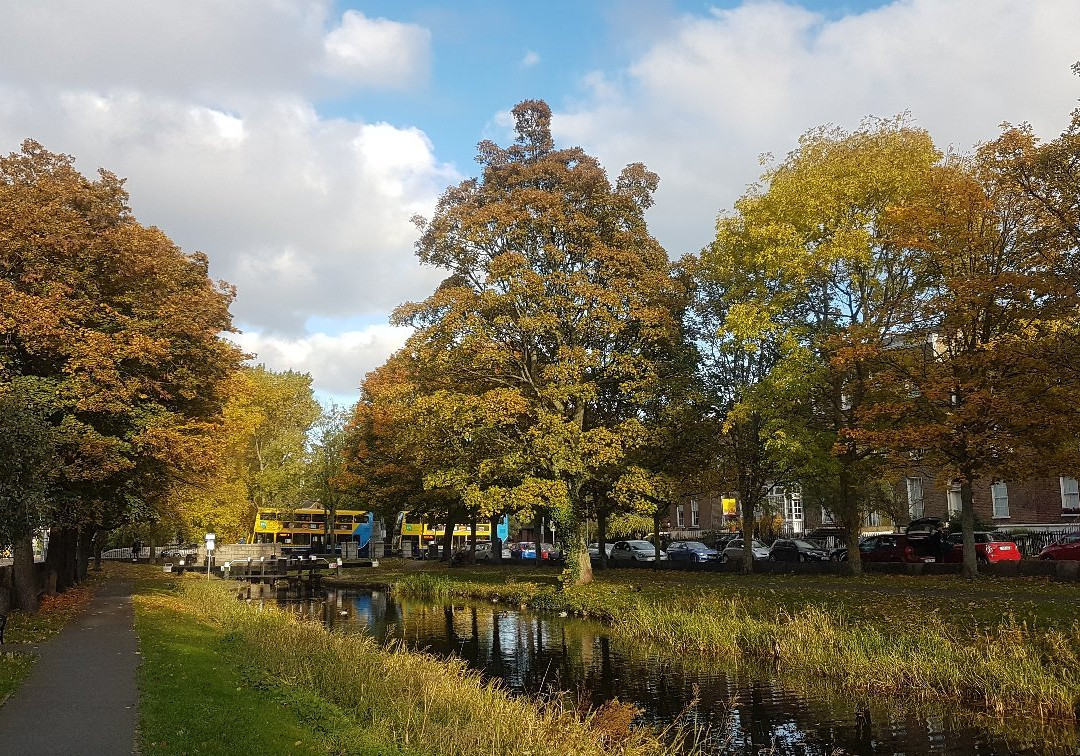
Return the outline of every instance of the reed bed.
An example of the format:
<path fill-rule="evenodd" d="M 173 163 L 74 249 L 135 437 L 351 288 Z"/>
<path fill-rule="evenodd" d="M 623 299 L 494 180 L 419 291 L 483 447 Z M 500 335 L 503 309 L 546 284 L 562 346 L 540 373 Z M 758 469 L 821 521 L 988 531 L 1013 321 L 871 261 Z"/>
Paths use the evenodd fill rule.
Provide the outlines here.
<path fill-rule="evenodd" d="M 1080 710 L 1080 623 L 1073 621 L 1042 629 L 1004 615 L 995 625 L 984 621 L 958 622 L 954 612 L 948 619 L 925 609 L 925 602 L 908 604 L 900 594 L 878 603 L 873 614 L 825 604 L 772 607 L 759 596 L 719 597 L 706 590 L 683 591 L 640 583 L 625 584 L 599 581 L 558 591 L 552 585 L 474 582 L 464 578 L 418 573 L 394 582 L 394 592 L 437 600 L 460 598 L 494 599 L 597 618 L 609 624 L 613 632 L 629 639 L 660 644 L 684 654 L 772 665 L 782 673 L 812 675 L 864 694 L 896 694 L 916 700 L 950 699 L 980 711 L 1038 717 L 1045 720 L 1074 720 Z"/>
<path fill-rule="evenodd" d="M 538 703 L 522 697 L 514 697 L 465 667 L 465 663 L 401 649 L 386 649 L 369 637 L 334 632 L 271 607 L 237 601 L 226 585 L 193 580 L 180 581 L 180 600 L 184 607 L 223 628 L 235 642 L 243 645 L 253 662 L 279 679 L 327 699 L 406 752 L 422 754 L 477 754 L 530 753 L 651 755 L 671 752 L 654 733 L 629 728 L 630 719 L 617 703 L 584 715 L 563 709 L 557 702 Z"/>

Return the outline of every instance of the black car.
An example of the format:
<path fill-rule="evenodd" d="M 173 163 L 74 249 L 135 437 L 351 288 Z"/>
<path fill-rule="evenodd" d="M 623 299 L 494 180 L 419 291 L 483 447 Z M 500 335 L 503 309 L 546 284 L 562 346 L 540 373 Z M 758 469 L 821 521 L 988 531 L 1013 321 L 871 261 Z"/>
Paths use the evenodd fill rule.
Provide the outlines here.
<path fill-rule="evenodd" d="M 771 546 L 769 560 L 774 561 L 790 561 L 795 562 L 818 561 L 827 561 L 830 556 L 828 551 L 815 543 L 801 539 L 777 539 Z"/>
<path fill-rule="evenodd" d="M 696 541 L 673 541 L 666 548 L 669 560 L 675 562 L 685 562 L 698 563 L 720 560 L 719 552 L 715 549 L 709 548 L 706 544 Z"/>

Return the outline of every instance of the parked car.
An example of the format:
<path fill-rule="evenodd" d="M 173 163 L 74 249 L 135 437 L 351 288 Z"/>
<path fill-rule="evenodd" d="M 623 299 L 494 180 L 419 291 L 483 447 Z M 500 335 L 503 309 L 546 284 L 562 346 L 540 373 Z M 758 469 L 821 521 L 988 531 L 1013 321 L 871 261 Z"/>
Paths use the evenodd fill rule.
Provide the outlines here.
<path fill-rule="evenodd" d="M 656 549 L 651 542 L 643 540 L 627 540 L 614 542 L 608 558 L 613 562 L 628 561 L 654 561 L 657 556 Z M 665 551 L 660 550 L 658 556 L 660 561 L 666 560 L 668 556 Z"/>
<path fill-rule="evenodd" d="M 734 561 L 738 562 L 743 559 L 744 545 L 744 538 L 735 538 L 728 542 L 722 552 L 721 561 L 726 562 Z M 761 541 L 754 539 L 751 546 L 754 560 L 769 560 L 769 549 Z"/>
<path fill-rule="evenodd" d="M 599 543 L 591 543 L 586 547 L 592 561 L 597 562 L 599 561 Z M 614 543 L 610 542 L 605 542 L 605 551 L 608 558 L 610 559 Z"/>
<path fill-rule="evenodd" d="M 490 543 L 479 544 L 475 552 L 475 560 L 478 562 L 490 562 L 494 561 L 492 547 Z M 512 556 L 511 550 L 507 544 L 504 544 L 501 550 L 501 556 L 502 560 L 510 560 Z"/>
<path fill-rule="evenodd" d="M 1050 560 L 1080 560 L 1080 533 L 1070 533 L 1044 548 L 1039 555 L 1039 559 Z"/>
<path fill-rule="evenodd" d="M 996 563 L 1004 561 L 1018 561 L 1022 558 L 1018 547 L 1006 534 L 998 532 L 974 532 L 976 557 L 978 563 L 983 564 Z M 963 563 L 963 533 L 954 533 L 947 538 L 944 562 L 955 563 Z"/>
<path fill-rule="evenodd" d="M 933 557 L 933 561 L 943 561 L 950 547 L 945 543 L 949 536 L 949 521 L 935 516 L 928 516 L 912 520 L 905 529 L 907 544 L 918 557 Z"/>
<path fill-rule="evenodd" d="M 511 551 L 511 558 L 517 561 L 527 559 L 532 560 L 536 559 L 536 542 L 521 542 L 516 544 Z M 552 544 L 546 543 L 540 543 L 541 561 L 560 561 L 563 556 L 561 551 Z"/>
<path fill-rule="evenodd" d="M 917 553 L 909 542 L 908 536 L 903 534 L 884 534 L 869 537 L 860 542 L 859 547 L 861 560 L 868 562 L 930 563 L 938 561 L 936 556 Z"/>
<path fill-rule="evenodd" d="M 667 546 L 666 550 L 669 561 L 680 562 L 699 563 L 720 560 L 720 553 L 716 550 L 699 541 L 674 541 Z"/>
<path fill-rule="evenodd" d="M 803 539 L 777 539 L 772 545 L 769 551 L 769 560 L 774 561 L 790 561 L 795 562 L 818 561 L 827 561 L 830 555 L 828 551 L 817 544 Z"/>

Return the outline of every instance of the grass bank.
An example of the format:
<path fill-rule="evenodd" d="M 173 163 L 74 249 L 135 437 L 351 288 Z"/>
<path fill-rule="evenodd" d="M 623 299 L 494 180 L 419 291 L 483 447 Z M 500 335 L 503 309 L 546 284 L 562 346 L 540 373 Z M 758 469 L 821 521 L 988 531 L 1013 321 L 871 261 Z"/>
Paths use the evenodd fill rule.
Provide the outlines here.
<path fill-rule="evenodd" d="M 584 714 L 510 695 L 457 662 L 399 649 L 385 649 L 370 638 L 334 633 L 284 612 L 235 599 L 235 585 L 182 578 L 165 591 L 161 586 L 136 597 L 137 623 L 145 663 L 140 671 L 142 749 L 149 754 L 257 752 L 265 753 L 540 754 L 662 754 L 670 750 L 649 732 L 629 730 L 633 709 L 615 704 Z M 258 752 L 250 748 L 279 729 L 283 739 Z M 239 739 L 231 746 L 221 746 L 220 732 Z M 267 698 L 279 705 L 266 707 Z"/>
<path fill-rule="evenodd" d="M 622 570 L 600 574 L 592 585 L 559 590 L 555 571 L 515 568 L 452 568 L 389 563 L 375 574 L 398 594 L 444 600 L 455 597 L 505 601 L 543 610 L 557 610 L 602 619 L 620 636 L 664 645 L 678 653 L 773 665 L 785 672 L 816 676 L 866 694 L 897 694 L 916 699 L 951 699 L 991 713 L 1025 713 L 1047 719 L 1073 719 L 1080 700 L 1080 589 L 1037 579 L 985 579 L 974 583 L 952 576 L 762 576 Z"/>

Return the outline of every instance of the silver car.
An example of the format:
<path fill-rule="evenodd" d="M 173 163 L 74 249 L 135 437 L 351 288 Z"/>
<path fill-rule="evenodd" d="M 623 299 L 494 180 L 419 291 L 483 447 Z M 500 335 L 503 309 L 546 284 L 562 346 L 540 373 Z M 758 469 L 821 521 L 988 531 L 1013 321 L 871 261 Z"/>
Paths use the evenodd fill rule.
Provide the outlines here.
<path fill-rule="evenodd" d="M 727 546 L 723 549 L 722 562 L 741 562 L 743 558 L 744 546 L 744 539 L 740 538 L 736 538 L 728 542 Z M 768 560 L 770 555 L 769 548 L 755 538 L 752 544 L 753 560 Z"/>
<path fill-rule="evenodd" d="M 642 540 L 628 540 L 624 541 L 618 541 L 614 543 L 609 553 L 610 560 L 614 562 L 625 561 L 654 561 L 656 557 L 655 547 L 651 542 Z M 659 554 L 659 560 L 663 561 L 667 559 L 667 553 L 660 549 Z"/>

